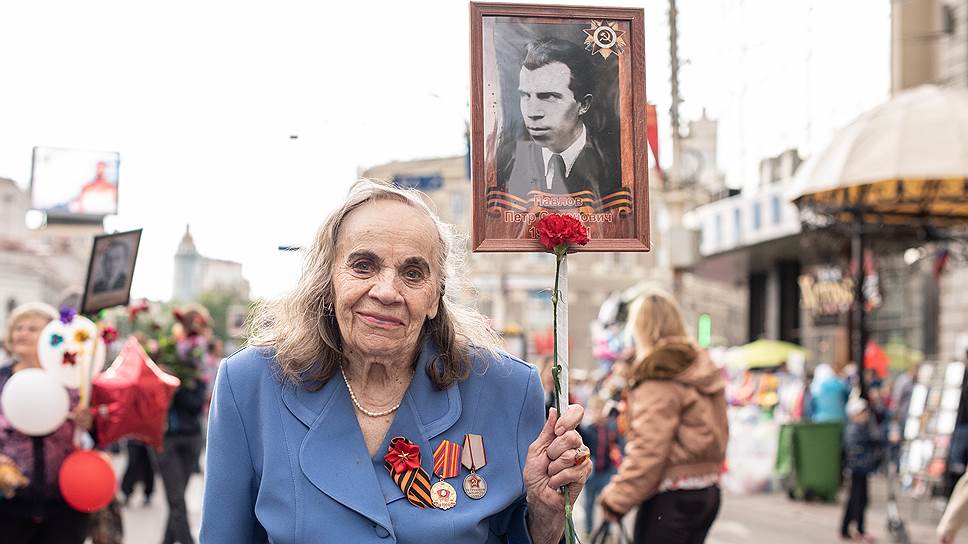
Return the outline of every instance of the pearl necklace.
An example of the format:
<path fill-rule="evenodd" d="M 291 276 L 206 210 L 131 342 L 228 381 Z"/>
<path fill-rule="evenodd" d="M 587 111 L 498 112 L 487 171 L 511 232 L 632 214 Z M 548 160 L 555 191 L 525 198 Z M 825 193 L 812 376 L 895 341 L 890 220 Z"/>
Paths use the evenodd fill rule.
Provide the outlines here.
<path fill-rule="evenodd" d="M 378 412 L 369 411 L 362 407 L 355 395 L 349 382 L 342 365 L 340 365 L 341 373 L 348 390 L 349 394 L 354 405 L 358 410 L 367 416 L 375 418 L 388 415 L 396 411 L 402 403 L 402 399 L 394 406 L 386 410 Z"/>

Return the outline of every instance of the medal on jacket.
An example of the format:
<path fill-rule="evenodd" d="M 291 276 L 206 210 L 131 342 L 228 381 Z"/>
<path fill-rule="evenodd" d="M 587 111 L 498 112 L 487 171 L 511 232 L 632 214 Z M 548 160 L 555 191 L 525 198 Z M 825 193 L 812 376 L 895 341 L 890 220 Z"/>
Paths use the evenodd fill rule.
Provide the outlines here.
<path fill-rule="evenodd" d="M 465 494 L 469 497 L 476 500 L 481 498 L 486 494 L 487 488 L 486 481 L 476 472 L 486 464 L 486 456 L 482 436 L 475 434 L 466 434 L 463 446 L 462 464 L 470 470 L 470 474 L 464 479 L 463 486 Z"/>
<path fill-rule="evenodd" d="M 457 496 L 455 488 L 444 480 L 457 476 L 459 472 L 460 445 L 444 439 L 434 452 L 434 473 L 441 479 L 431 487 L 431 494 L 433 505 L 439 509 L 446 510 L 455 507 L 457 500 Z"/>
<path fill-rule="evenodd" d="M 408 501 L 419 508 L 425 508 L 434 506 L 431 496 L 429 476 L 421 466 L 419 446 L 404 437 L 394 437 L 391 441 L 388 452 L 384 457 L 384 465 L 394 482 L 400 487 Z"/>

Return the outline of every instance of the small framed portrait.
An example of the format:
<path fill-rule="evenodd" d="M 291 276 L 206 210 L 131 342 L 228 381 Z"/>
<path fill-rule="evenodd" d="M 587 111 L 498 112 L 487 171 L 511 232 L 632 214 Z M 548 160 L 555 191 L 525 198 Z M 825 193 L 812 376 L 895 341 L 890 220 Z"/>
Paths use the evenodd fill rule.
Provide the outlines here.
<path fill-rule="evenodd" d="M 638 9 L 471 3 L 471 167 L 473 186 L 473 251 L 542 251 L 534 223 L 549 212 L 571 215 L 582 221 L 589 230 L 590 241 L 581 251 L 649 251 L 649 222 L 643 10 Z"/>
<path fill-rule="evenodd" d="M 92 314 L 102 309 L 129 303 L 131 286 L 142 230 L 138 230 L 95 236 L 81 306 L 81 314 Z"/>

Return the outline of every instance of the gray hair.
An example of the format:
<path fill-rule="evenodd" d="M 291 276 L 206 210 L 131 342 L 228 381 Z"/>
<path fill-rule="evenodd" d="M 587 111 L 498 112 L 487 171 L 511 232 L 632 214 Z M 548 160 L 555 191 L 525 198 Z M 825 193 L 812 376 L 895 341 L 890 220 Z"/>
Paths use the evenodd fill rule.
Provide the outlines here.
<path fill-rule="evenodd" d="M 464 271 L 464 242 L 452 226 L 441 221 L 428 197 L 420 191 L 398 187 L 387 181 L 362 179 L 352 184 L 346 199 L 322 224 L 305 256 L 302 274 L 294 290 L 286 297 L 261 303 L 255 310 L 249 325 L 248 345 L 273 347 L 279 372 L 284 380 L 313 390 L 321 387 L 338 371 L 342 358 L 342 340 L 334 312 L 333 271 L 340 227 L 348 214 L 366 203 L 382 200 L 394 200 L 404 202 L 433 222 L 439 237 L 434 261 L 440 272 L 438 316 L 424 323 L 420 340 L 430 337 L 438 349 L 437 359 L 427 366 L 427 372 L 436 387 L 443 389 L 467 377 L 471 369 L 471 350 L 478 350 L 497 355 L 501 348 L 501 341 L 483 314 L 460 302 L 459 298 L 469 286 Z"/>

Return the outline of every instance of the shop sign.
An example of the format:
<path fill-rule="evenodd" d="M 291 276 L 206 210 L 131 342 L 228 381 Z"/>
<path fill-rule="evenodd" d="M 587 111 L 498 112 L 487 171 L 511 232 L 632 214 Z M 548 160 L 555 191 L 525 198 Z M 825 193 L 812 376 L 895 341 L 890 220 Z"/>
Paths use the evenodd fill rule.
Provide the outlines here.
<path fill-rule="evenodd" d="M 836 267 L 818 267 L 811 273 L 800 275 L 799 282 L 802 305 L 815 317 L 830 317 L 839 316 L 849 311 L 854 299 L 854 281 L 849 277 L 845 277 L 842 271 Z"/>

